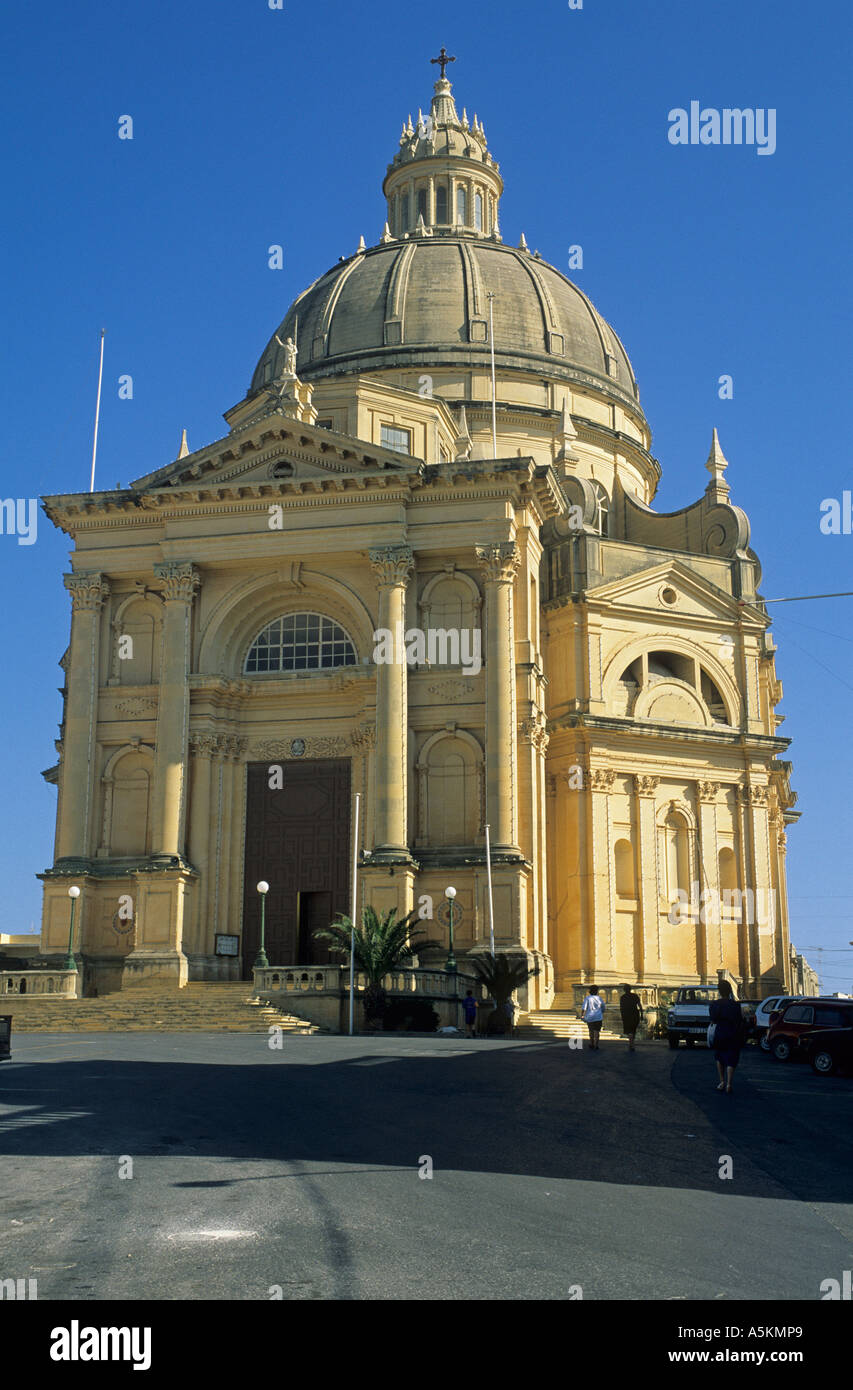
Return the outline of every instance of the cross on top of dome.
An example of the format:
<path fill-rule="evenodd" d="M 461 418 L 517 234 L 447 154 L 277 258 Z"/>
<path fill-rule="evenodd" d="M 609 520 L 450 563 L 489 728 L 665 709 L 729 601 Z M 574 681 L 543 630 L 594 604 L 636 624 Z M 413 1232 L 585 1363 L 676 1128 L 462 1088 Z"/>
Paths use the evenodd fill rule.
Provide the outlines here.
<path fill-rule="evenodd" d="M 440 78 L 445 79 L 445 71 L 447 64 L 456 61 L 456 57 L 447 55 L 445 47 L 442 46 L 439 56 L 429 59 L 432 64 L 441 64 Z"/>

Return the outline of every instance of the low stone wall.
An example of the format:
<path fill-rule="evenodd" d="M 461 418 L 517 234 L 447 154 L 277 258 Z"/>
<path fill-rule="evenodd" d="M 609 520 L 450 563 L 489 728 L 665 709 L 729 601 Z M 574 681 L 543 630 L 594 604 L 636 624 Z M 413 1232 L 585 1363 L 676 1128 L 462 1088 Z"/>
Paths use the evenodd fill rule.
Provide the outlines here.
<path fill-rule="evenodd" d="M 271 967 L 254 970 L 254 996 L 285 1013 L 292 1012 L 331 1031 L 345 1033 L 349 1031 L 349 968 L 344 966 L 304 967 Z M 384 978 L 383 985 L 390 999 L 413 997 L 429 1001 L 439 1016 L 439 1026 L 463 1026 L 462 1001 L 469 988 L 478 1000 L 485 997 L 485 990 L 476 977 L 460 973 L 453 974 L 437 970 L 412 969 L 394 971 Z M 358 1032 L 366 1029 L 361 995 L 368 981 L 361 971 L 355 973 L 356 998 L 354 1013 L 354 1027 Z"/>
<path fill-rule="evenodd" d="M 54 998 L 78 998 L 79 976 L 78 971 L 36 969 L 20 971 L 0 971 L 0 1013 L 4 998 L 20 996 Z"/>

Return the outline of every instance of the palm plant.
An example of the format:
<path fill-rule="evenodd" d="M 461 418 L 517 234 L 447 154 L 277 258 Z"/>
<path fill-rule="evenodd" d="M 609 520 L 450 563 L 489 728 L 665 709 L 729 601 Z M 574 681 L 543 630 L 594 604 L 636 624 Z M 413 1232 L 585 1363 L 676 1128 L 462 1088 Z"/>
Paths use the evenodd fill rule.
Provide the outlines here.
<path fill-rule="evenodd" d="M 386 975 L 398 968 L 418 951 L 438 947 L 441 943 L 427 938 L 415 925 L 419 920 L 415 912 L 398 919 L 395 908 L 380 915 L 373 906 L 367 905 L 362 909 L 361 922 L 353 928 L 351 918 L 342 913 L 329 927 L 316 929 L 313 934 L 316 939 L 329 942 L 330 953 L 348 956 L 353 943 L 355 965 L 368 978 L 363 999 L 366 1020 L 372 1024 L 380 1018 L 386 1008 L 386 998 L 382 983 Z"/>
<path fill-rule="evenodd" d="M 531 967 L 525 957 L 513 957 L 505 953 L 498 953 L 493 958 L 491 955 L 470 959 L 468 963 L 497 1005 L 489 1023 L 489 1029 L 502 1027 L 506 1012 L 505 1007 L 514 992 L 540 973 L 539 967 Z"/>

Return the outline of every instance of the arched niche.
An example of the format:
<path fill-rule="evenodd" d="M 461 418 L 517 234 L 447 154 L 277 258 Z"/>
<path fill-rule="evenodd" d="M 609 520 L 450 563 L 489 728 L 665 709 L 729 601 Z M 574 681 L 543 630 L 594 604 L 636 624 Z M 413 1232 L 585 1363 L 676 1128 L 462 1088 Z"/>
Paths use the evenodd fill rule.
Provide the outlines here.
<path fill-rule="evenodd" d="M 112 645 L 110 675 L 110 685 L 139 686 L 159 683 L 163 608 L 162 601 L 151 595 L 132 594 L 118 603 L 112 621 Z"/>
<path fill-rule="evenodd" d="M 675 904 L 682 903 L 686 914 L 688 904 L 692 906 L 692 886 L 696 878 L 695 867 L 696 824 L 694 815 L 685 802 L 674 799 L 664 805 L 658 813 L 659 861 L 661 873 L 661 894 L 670 908 Z"/>
<path fill-rule="evenodd" d="M 152 852 L 151 795 L 154 762 L 153 750 L 143 744 L 125 746 L 114 753 L 108 761 L 102 777 L 104 809 L 102 843 L 98 854 L 110 857 L 144 856 Z"/>
<path fill-rule="evenodd" d="M 636 883 L 635 864 L 633 847 L 629 839 L 621 838 L 614 843 L 614 873 L 616 893 L 618 897 L 632 899 L 636 898 Z"/>
<path fill-rule="evenodd" d="M 474 580 L 466 572 L 453 570 L 433 576 L 425 585 L 420 597 L 419 606 L 422 628 L 426 634 L 430 631 L 481 632 L 482 597 Z M 473 637 L 465 649 L 469 654 L 474 650 Z M 479 645 L 482 652 L 482 637 Z M 448 664 L 437 662 L 433 664 Z"/>
<path fill-rule="evenodd" d="M 421 748 L 416 767 L 418 782 L 418 843 L 429 847 L 473 845 L 481 834 L 483 791 L 483 754 L 481 746 L 474 737 L 466 732 L 458 730 L 452 733 L 444 731 L 432 735 Z"/>

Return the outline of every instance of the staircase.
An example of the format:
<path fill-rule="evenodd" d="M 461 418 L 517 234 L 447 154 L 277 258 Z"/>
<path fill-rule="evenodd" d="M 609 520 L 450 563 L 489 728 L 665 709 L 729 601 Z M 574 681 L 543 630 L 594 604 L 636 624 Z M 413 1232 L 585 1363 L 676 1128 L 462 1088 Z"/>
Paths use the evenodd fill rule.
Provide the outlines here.
<path fill-rule="evenodd" d="M 574 1007 L 560 1007 L 557 1001 L 572 1000 L 572 995 L 555 996 L 555 1003 L 550 1010 L 535 1010 L 523 1015 L 515 1031 L 517 1037 L 546 1041 L 553 1040 L 567 1040 L 577 1038 L 588 1040 L 589 1035 L 586 1023 L 581 1020 Z M 619 1041 L 621 1034 L 606 1027 L 606 1019 L 599 1035 L 600 1040 L 611 1041 Z"/>
<path fill-rule="evenodd" d="M 0 1014 L 12 1015 L 13 1040 L 15 1032 L 128 1032 L 132 1031 L 265 1033 L 274 1024 L 287 1033 L 314 1034 L 324 1031 L 318 1025 L 251 998 L 251 984 L 247 982 L 194 983 L 180 990 L 154 985 L 140 985 L 97 998 L 63 999 L 49 995 L 0 995 Z"/>

